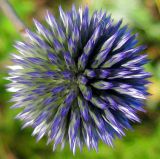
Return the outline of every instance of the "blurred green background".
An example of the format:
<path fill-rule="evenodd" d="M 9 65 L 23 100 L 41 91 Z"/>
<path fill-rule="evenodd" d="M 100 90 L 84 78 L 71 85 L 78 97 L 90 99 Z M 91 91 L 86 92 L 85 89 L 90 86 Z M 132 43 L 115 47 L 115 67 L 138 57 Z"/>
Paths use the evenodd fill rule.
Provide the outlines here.
<path fill-rule="evenodd" d="M 12 110 L 9 108 L 11 104 L 8 102 L 12 94 L 6 92 L 5 85 L 8 82 L 3 78 L 7 76 L 7 71 L 6 66 L 10 64 L 10 53 L 16 51 L 13 47 L 14 41 L 21 39 L 11 22 L 0 12 L 0 159 L 73 159 L 71 158 L 80 159 L 84 158 L 91 159 L 156 159 L 160 159 L 160 7 L 160 0 L 146 0 L 75 0 L 77 1 L 69 0 L 9 0 L 17 12 L 27 25 L 31 28 L 33 27 L 32 20 L 33 17 L 43 22 L 46 9 L 51 10 L 56 15 L 58 15 L 58 6 L 61 5 L 66 10 L 70 9 L 73 3 L 77 6 L 81 5 L 83 6 L 88 5 L 92 13 L 96 9 L 101 9 L 111 12 L 115 19 L 123 18 L 124 24 L 127 23 L 133 30 L 133 32 L 138 32 L 140 41 L 148 46 L 147 52 L 151 61 L 146 67 L 146 70 L 150 71 L 153 76 L 150 80 L 152 83 L 148 88 L 150 93 L 152 94 L 148 99 L 145 105 L 147 113 L 143 114 L 139 114 L 142 120 L 142 124 L 133 124 L 134 130 L 133 132 L 126 131 L 126 135 L 122 140 L 116 139 L 114 148 L 110 148 L 100 142 L 99 151 L 97 154 L 94 150 L 88 151 L 85 147 L 80 153 L 79 149 L 74 157 L 70 151 L 68 144 L 63 151 L 59 149 L 52 153 L 52 145 L 46 146 L 46 138 L 43 139 L 39 142 L 37 144 L 35 138 L 30 135 L 32 131 L 30 128 L 21 131 L 21 122 L 13 119 L 18 112 L 18 110 Z"/>

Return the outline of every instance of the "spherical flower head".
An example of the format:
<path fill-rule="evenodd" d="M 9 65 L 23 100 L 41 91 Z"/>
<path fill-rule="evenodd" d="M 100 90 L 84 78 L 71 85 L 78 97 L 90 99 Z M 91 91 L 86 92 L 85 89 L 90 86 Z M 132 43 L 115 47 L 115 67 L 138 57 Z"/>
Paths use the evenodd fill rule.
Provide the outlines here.
<path fill-rule="evenodd" d="M 112 147 L 113 140 L 116 136 L 120 137 L 124 135 L 124 129 L 131 129 L 130 122 L 138 122 L 140 121 L 136 114 L 139 111 L 143 111 L 142 107 L 147 95 L 148 95 L 146 85 L 150 82 L 146 81 L 150 74 L 144 71 L 143 65 L 148 61 L 146 54 L 142 53 L 145 47 L 137 45 L 136 35 L 131 34 L 131 31 L 125 26 L 121 27 L 122 19 L 115 24 L 111 16 L 101 11 L 95 11 L 90 18 L 87 7 L 77 9 L 73 6 L 70 12 L 65 12 L 59 7 L 60 17 L 56 20 L 53 15 L 47 12 L 45 19 L 48 25 L 44 26 L 34 19 L 36 32 L 27 31 L 27 40 L 23 42 L 18 42 L 14 45 L 20 53 L 13 54 L 13 61 L 14 65 L 9 67 L 10 69 L 9 73 L 11 82 L 8 86 L 8 90 L 14 93 L 11 101 L 16 103 L 11 108 L 23 108 L 23 111 L 16 117 L 24 121 L 23 127 L 31 126 L 34 130 L 32 134 L 37 136 L 38 141 L 45 135 L 48 139 L 48 143 L 53 142 L 53 150 L 60 143 L 63 148 L 68 141 L 71 149 L 75 154 L 76 147 L 82 148 L 85 144 L 89 149 L 93 148 L 97 150 L 98 146 L 98 141 L 101 140 Z"/>

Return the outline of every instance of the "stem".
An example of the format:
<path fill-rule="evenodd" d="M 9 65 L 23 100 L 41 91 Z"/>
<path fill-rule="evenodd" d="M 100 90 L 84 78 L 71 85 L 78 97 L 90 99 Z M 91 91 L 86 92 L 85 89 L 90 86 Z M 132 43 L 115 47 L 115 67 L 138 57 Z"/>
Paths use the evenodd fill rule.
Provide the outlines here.
<path fill-rule="evenodd" d="M 0 8 L 7 17 L 8 17 L 15 27 L 17 31 L 17 33 L 18 31 L 23 38 L 25 35 L 25 30 L 26 28 L 24 24 L 18 16 L 13 8 L 8 1 L 9 0 L 0 0 Z"/>
<path fill-rule="evenodd" d="M 157 7 L 160 14 L 160 0 L 156 0 Z"/>

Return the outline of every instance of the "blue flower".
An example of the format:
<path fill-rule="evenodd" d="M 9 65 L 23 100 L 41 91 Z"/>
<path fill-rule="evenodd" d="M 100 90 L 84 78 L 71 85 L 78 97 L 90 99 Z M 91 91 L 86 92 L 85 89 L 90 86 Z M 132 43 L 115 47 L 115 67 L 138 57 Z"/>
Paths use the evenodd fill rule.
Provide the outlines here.
<path fill-rule="evenodd" d="M 141 122 L 136 113 L 143 110 L 142 106 L 148 94 L 146 86 L 149 83 L 147 79 L 151 75 L 144 71 L 143 65 L 148 62 L 147 56 L 144 52 L 145 46 L 138 46 L 137 35 L 133 35 L 127 26 L 121 27 L 122 19 L 115 24 L 111 16 L 101 11 L 95 11 L 90 18 L 87 7 L 83 9 L 81 8 L 77 11 L 73 5 L 71 12 L 64 12 L 61 7 L 59 8 L 60 18 L 56 20 L 48 11 L 45 18 L 48 25 L 44 26 L 34 19 L 36 33 L 26 30 L 28 39 L 23 42 L 17 42 L 15 45 L 19 53 L 13 54 L 12 60 L 14 65 L 9 67 L 10 69 L 9 73 L 11 82 L 8 86 L 8 90 L 14 93 L 11 101 L 16 103 L 11 108 L 23 108 L 23 111 L 16 117 L 24 122 L 23 127 L 31 126 L 34 130 L 32 135 L 36 135 L 39 141 L 45 134 L 48 138 L 48 143 L 54 142 L 53 149 L 60 143 L 63 147 L 68 140 L 71 150 L 75 153 L 76 147 L 82 148 L 85 143 L 89 149 L 93 148 L 97 150 L 98 146 L 98 141 L 100 140 L 112 147 L 113 140 L 116 136 L 120 137 L 124 135 L 124 129 L 131 129 L 130 122 Z"/>

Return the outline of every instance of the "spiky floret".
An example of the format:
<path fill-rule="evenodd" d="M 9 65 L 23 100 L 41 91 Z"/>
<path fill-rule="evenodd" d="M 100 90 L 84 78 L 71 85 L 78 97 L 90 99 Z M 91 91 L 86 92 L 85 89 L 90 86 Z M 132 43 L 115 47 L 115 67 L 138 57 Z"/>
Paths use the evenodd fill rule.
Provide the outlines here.
<path fill-rule="evenodd" d="M 136 114 L 139 111 L 143 111 L 143 102 L 147 95 L 146 84 L 148 84 L 147 78 L 150 76 L 149 73 L 145 72 L 143 66 L 148 60 L 147 55 L 141 53 L 146 47 L 137 45 L 136 35 L 132 35 L 127 26 L 121 27 L 122 20 L 115 24 L 110 15 L 106 15 L 106 13 L 95 11 L 91 17 L 89 17 L 88 8 L 81 8 L 77 11 L 73 5 L 71 12 L 64 12 L 61 7 L 59 8 L 60 18 L 56 20 L 53 15 L 48 12 L 45 19 L 48 25 L 45 27 L 36 20 L 34 20 L 36 28 L 36 34 L 27 29 L 28 39 L 24 42 L 17 42 L 15 46 L 20 54 L 13 54 L 13 59 L 14 65 L 10 67 L 9 78 L 12 82 L 8 86 L 9 91 L 15 92 L 11 101 L 16 103 L 11 108 L 25 108 L 17 117 L 25 122 L 23 127 L 32 126 L 34 130 L 32 135 L 37 135 L 37 140 L 40 140 L 45 134 L 48 138 L 48 143 L 54 141 L 54 150 L 60 142 L 64 147 L 65 142 L 69 141 L 70 147 L 74 153 L 77 146 L 81 149 L 85 143 L 88 148 L 98 148 L 98 141 L 101 140 L 112 147 L 112 141 L 116 136 L 120 137 L 124 135 L 124 129 L 131 129 L 130 121 L 136 122 L 140 121 Z"/>

